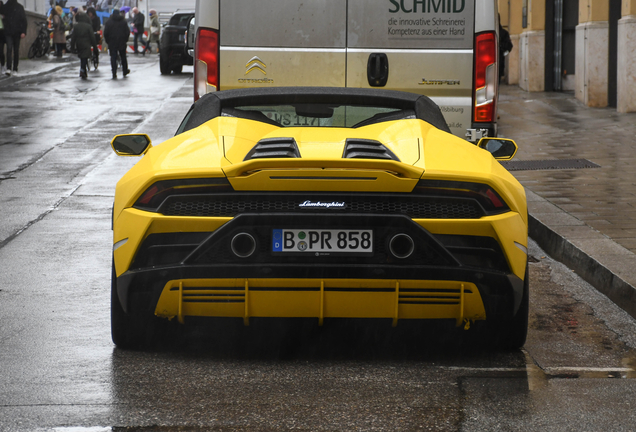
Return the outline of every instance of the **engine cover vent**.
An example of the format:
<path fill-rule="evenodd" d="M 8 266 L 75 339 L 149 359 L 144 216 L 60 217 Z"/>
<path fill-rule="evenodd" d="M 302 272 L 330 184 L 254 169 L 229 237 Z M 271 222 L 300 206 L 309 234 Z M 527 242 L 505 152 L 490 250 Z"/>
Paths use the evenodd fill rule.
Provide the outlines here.
<path fill-rule="evenodd" d="M 374 140 L 350 138 L 346 140 L 343 156 L 343 158 L 379 159 L 384 160 L 389 160 L 400 161 L 398 157 L 390 150 L 386 146 L 379 142 Z"/>
<path fill-rule="evenodd" d="M 296 142 L 293 137 L 276 137 L 262 139 L 250 150 L 244 159 L 244 161 L 262 158 L 301 158 L 300 153 Z"/>

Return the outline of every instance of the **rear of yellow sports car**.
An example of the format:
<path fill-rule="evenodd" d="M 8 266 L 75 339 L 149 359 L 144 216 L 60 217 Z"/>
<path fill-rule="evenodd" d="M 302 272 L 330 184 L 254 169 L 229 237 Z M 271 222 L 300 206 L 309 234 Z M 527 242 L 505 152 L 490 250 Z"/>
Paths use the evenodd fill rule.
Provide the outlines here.
<path fill-rule="evenodd" d="M 394 325 L 405 319 L 449 319 L 466 328 L 474 321 L 487 320 L 518 328 L 509 338 L 508 345 L 523 345 L 527 323 L 527 209 L 523 187 L 487 152 L 410 114 L 398 120 L 357 122 L 354 127 L 311 126 L 320 117 L 297 116 L 285 124 L 285 116 L 268 115 L 269 121 L 253 114 L 239 115 L 219 115 L 149 150 L 117 185 L 113 214 L 114 242 L 113 293 L 113 338 L 119 346 L 133 346 L 139 338 L 134 335 L 143 315 L 185 321 L 189 316 L 242 318 L 247 325 L 251 317 L 312 317 L 322 322 L 326 318 L 385 318 Z"/>

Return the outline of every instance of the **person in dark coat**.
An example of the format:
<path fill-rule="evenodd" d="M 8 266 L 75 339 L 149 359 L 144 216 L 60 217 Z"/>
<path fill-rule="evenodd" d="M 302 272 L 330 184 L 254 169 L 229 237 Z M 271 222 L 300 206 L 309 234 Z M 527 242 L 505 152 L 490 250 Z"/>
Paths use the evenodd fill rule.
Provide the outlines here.
<path fill-rule="evenodd" d="M 6 4 L 1 7 L 0 14 L 4 16 L 3 20 L 5 37 L 7 48 L 6 70 L 5 74 L 9 76 L 13 75 L 16 76 L 18 71 L 20 40 L 26 36 L 27 28 L 27 21 L 25 12 L 23 6 L 15 0 L 7 0 Z"/>
<path fill-rule="evenodd" d="M 4 47 L 5 43 L 4 28 L 3 26 L 0 26 L 0 39 L 0 71 L 1 75 L 6 73 L 5 62 Z M 0 1 L 0 10 L 2 9 L 3 5 L 3 1 L 1 0 Z M 0 13 L 0 21 L 2 20 L 2 16 Z"/>
<path fill-rule="evenodd" d="M 133 17 L 134 35 L 133 49 L 135 54 L 139 54 L 138 48 L 138 44 L 140 41 L 143 47 L 142 53 L 145 54 L 148 42 L 143 39 L 143 35 L 145 26 L 145 18 L 144 14 L 139 11 L 137 7 L 133 7 L 132 11 L 134 15 Z"/>
<path fill-rule="evenodd" d="M 113 80 L 117 78 L 117 60 L 118 54 L 121 59 L 121 63 L 124 77 L 131 72 L 128 68 L 126 53 L 127 43 L 129 38 L 130 32 L 128 25 L 124 19 L 123 15 L 120 14 L 118 9 L 114 9 L 111 16 L 104 26 L 104 38 L 108 46 L 111 60 L 111 67 L 113 76 Z"/>
<path fill-rule="evenodd" d="M 499 23 L 499 78 L 500 80 L 504 77 L 505 73 L 505 57 L 509 54 L 513 47 L 510 36 L 508 31 L 506 30 Z"/>
<path fill-rule="evenodd" d="M 91 24 L 90 19 L 84 12 L 78 12 L 76 15 L 76 23 L 74 26 L 71 38 L 71 46 L 73 51 L 76 50 L 80 59 L 80 78 L 85 79 L 87 78 L 88 65 L 88 59 L 92 57 L 92 55 L 98 55 L 98 48 L 92 25 Z"/>
<path fill-rule="evenodd" d="M 94 7 L 89 7 L 86 12 L 91 21 L 92 26 L 95 33 L 99 32 L 101 28 L 101 22 L 99 17 L 97 16 L 96 11 Z"/>

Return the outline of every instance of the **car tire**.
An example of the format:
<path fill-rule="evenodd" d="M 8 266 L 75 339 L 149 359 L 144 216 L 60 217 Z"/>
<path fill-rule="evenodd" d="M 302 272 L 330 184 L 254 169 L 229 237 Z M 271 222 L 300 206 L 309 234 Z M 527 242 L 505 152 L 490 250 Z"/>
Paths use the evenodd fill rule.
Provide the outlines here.
<path fill-rule="evenodd" d="M 138 349 L 149 343 L 153 335 L 151 317 L 138 316 L 125 312 L 121 304 L 117 291 L 117 279 L 113 260 L 111 282 L 111 334 L 112 340 L 118 348 L 127 349 Z"/>
<path fill-rule="evenodd" d="M 178 65 L 173 67 L 172 68 L 173 73 L 178 74 L 180 74 L 182 71 L 182 65 Z"/>
<path fill-rule="evenodd" d="M 529 317 L 529 267 L 526 263 L 526 272 L 524 281 L 523 292 L 521 303 L 517 312 L 512 318 L 498 322 L 497 338 L 496 342 L 497 346 L 504 350 L 513 350 L 521 348 L 525 343 L 527 338 Z"/>
<path fill-rule="evenodd" d="M 160 67 L 160 71 L 162 75 L 169 75 L 171 71 L 169 66 L 169 62 L 167 54 L 165 54 L 163 50 L 162 50 L 160 54 L 160 61 L 159 63 Z"/>

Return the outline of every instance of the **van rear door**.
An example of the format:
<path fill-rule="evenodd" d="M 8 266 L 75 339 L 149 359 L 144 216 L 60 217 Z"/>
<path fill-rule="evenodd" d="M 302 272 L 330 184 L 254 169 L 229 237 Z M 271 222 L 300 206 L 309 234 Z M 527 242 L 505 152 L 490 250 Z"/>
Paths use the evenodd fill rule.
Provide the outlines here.
<path fill-rule="evenodd" d="M 274 2 L 246 0 L 221 0 L 219 33 L 220 37 L 220 89 L 260 86 L 323 86 L 346 87 L 346 0 L 313 1 L 281 0 Z"/>
<path fill-rule="evenodd" d="M 350 1 L 348 5 L 347 48 L 347 87 L 375 87 L 412 92 L 429 96 L 439 105 L 452 132 L 456 135 L 463 137 L 471 126 L 471 112 L 473 93 L 474 27 L 475 5 L 474 0 L 367 0 L 356 2 Z"/>

